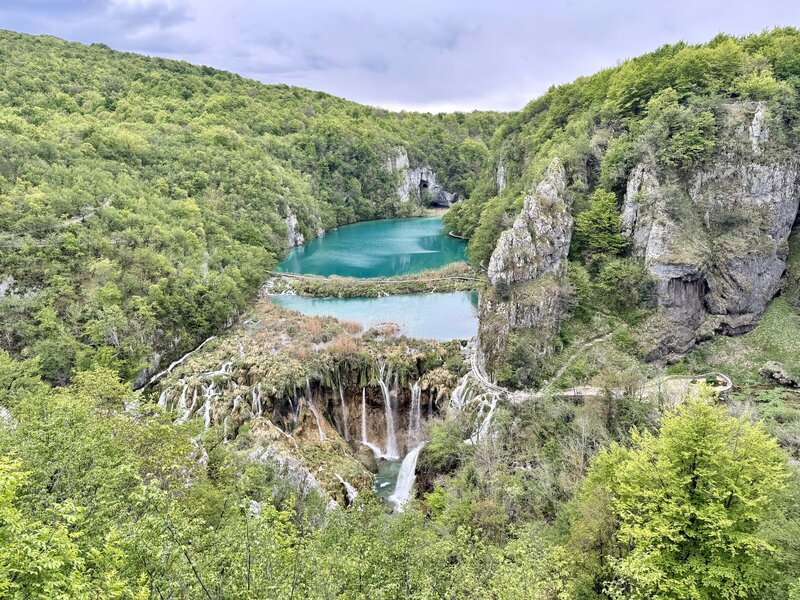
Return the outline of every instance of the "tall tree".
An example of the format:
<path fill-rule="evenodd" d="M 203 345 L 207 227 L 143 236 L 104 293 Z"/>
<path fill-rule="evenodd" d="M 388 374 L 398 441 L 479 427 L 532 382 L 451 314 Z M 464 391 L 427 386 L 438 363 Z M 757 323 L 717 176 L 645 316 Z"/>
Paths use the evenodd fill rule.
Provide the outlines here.
<path fill-rule="evenodd" d="M 775 550 L 763 527 L 780 514 L 781 499 L 790 473 L 784 453 L 759 423 L 754 425 L 745 417 L 733 418 L 711 404 L 708 391 L 664 416 L 660 434 L 635 433 L 631 449 L 613 446 L 595 459 L 581 494 L 577 514 L 603 515 L 593 544 L 601 555 L 596 564 L 605 565 L 603 588 L 612 597 L 636 598 L 715 599 L 762 597 L 779 578 L 776 567 Z M 577 523 L 572 535 L 587 535 L 587 530 Z M 585 507 L 599 501 L 606 506 L 594 511 Z"/>
<path fill-rule="evenodd" d="M 616 255 L 622 252 L 627 246 L 627 241 L 621 233 L 621 220 L 617 207 L 616 198 L 613 193 L 602 189 L 597 189 L 590 198 L 590 208 L 577 216 L 575 232 L 577 243 L 581 253 L 586 259 L 590 260 L 600 255 Z"/>

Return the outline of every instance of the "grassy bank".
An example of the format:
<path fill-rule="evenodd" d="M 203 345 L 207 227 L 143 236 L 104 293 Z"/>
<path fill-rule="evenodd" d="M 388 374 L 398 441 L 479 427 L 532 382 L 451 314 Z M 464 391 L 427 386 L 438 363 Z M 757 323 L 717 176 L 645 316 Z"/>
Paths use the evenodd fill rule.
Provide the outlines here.
<path fill-rule="evenodd" d="M 386 278 L 371 278 L 367 279 L 335 276 L 325 277 L 311 275 L 283 274 L 275 274 L 262 289 L 268 294 L 295 293 L 302 296 L 350 298 L 422 293 L 470 291 L 479 289 L 485 284 L 485 273 L 465 263 L 454 263 L 441 268 L 413 274 Z"/>

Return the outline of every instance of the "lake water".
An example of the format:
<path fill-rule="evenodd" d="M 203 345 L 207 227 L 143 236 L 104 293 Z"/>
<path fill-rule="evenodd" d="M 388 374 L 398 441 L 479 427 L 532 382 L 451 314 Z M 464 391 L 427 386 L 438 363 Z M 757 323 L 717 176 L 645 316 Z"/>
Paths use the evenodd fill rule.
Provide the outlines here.
<path fill-rule="evenodd" d="M 448 236 L 444 230 L 440 216 L 363 222 L 331 231 L 301 247 L 293 249 L 288 257 L 277 266 L 284 272 L 327 276 L 334 275 L 364 278 L 383 277 L 412 273 L 440 267 L 450 263 L 465 260 L 465 242 Z M 478 292 L 458 292 L 402 295 L 373 298 L 317 298 L 283 295 L 272 297 L 275 303 L 311 316 L 328 316 L 360 322 L 366 328 L 389 322 L 399 324 L 402 335 L 425 339 L 445 340 L 470 338 L 476 334 L 478 326 L 477 310 Z"/>
<path fill-rule="evenodd" d="M 398 324 L 402 334 L 411 337 L 436 340 L 469 339 L 477 333 L 478 321 L 477 314 L 478 292 L 457 292 L 402 295 L 373 298 L 316 298 L 287 295 L 272 296 L 273 300 L 282 306 L 313 316 L 331 316 L 346 320 L 356 321 L 368 328 L 382 323 L 391 322 Z"/>
<path fill-rule="evenodd" d="M 370 221 L 345 226 L 332 230 L 302 246 L 294 248 L 286 258 L 278 264 L 278 271 L 326 276 L 335 275 L 363 278 L 386 277 L 417 272 L 441 267 L 450 263 L 466 260 L 466 243 L 445 234 L 440 216 Z"/>

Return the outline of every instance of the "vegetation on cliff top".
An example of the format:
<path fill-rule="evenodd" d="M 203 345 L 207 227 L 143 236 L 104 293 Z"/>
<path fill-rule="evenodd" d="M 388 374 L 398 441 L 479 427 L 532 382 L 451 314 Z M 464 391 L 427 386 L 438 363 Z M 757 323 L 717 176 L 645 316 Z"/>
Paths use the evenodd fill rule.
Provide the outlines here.
<path fill-rule="evenodd" d="M 554 87 L 501 124 L 494 137 L 491 150 L 494 169 L 487 169 L 469 200 L 453 208 L 444 219 L 454 232 L 470 238 L 469 256 L 475 263 L 487 263 L 501 232 L 509 226 L 533 183 L 537 181 L 555 154 L 563 161 L 568 174 L 568 191 L 577 214 L 588 208 L 588 196 L 598 188 L 615 193 L 620 200 L 629 173 L 643 154 L 653 152 L 660 168 L 681 170 L 704 161 L 713 152 L 719 111 L 733 100 L 763 100 L 771 103 L 777 118 L 786 122 L 785 131 L 794 131 L 800 109 L 797 102 L 800 83 L 800 32 L 789 27 L 739 38 L 721 34 L 705 45 L 674 44 L 566 85 Z M 497 165 L 503 165 L 507 186 L 498 191 L 496 176 Z"/>

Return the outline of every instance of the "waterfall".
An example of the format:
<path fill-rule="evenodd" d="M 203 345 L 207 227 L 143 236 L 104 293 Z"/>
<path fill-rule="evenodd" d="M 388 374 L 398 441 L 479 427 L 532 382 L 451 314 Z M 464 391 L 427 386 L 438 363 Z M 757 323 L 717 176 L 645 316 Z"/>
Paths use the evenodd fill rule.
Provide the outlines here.
<path fill-rule="evenodd" d="M 256 387 L 251 392 L 253 398 L 251 412 L 254 416 L 258 417 L 262 416 L 261 389 L 261 383 L 259 382 Z"/>
<path fill-rule="evenodd" d="M 348 504 L 352 506 L 353 503 L 358 495 L 356 488 L 351 484 L 345 480 L 339 475 L 334 473 L 335 476 L 345 488 L 348 502 Z"/>
<path fill-rule="evenodd" d="M 343 434 L 346 441 L 350 441 L 349 426 L 349 412 L 344 396 L 343 388 L 341 383 L 341 379 L 339 379 L 339 391 L 341 406 L 343 425 Z"/>
<path fill-rule="evenodd" d="M 163 407 L 167 406 L 166 405 L 167 399 L 167 389 L 165 388 L 161 393 L 159 396 L 158 405 L 158 406 Z"/>
<path fill-rule="evenodd" d="M 390 459 L 398 459 L 399 455 L 397 447 L 396 434 L 389 390 L 385 382 L 380 378 L 378 382 L 383 393 L 384 401 L 385 415 L 387 431 L 387 443 L 385 456 Z"/>
<path fill-rule="evenodd" d="M 462 379 L 452 393 L 450 401 L 451 408 L 452 407 L 459 410 L 464 406 L 466 398 L 466 389 L 468 384 L 469 374 L 467 374 Z"/>
<path fill-rule="evenodd" d="M 181 364 L 190 356 L 204 347 L 208 343 L 216 338 L 216 336 L 211 336 L 204 341 L 195 349 L 185 354 L 180 358 L 169 365 L 167 369 L 158 373 L 151 378 L 144 387 L 148 387 L 164 376 L 170 374 L 175 367 Z"/>
<path fill-rule="evenodd" d="M 223 442 L 226 443 L 228 442 L 227 432 L 228 430 L 228 423 L 229 415 L 226 415 L 223 420 Z"/>
<path fill-rule="evenodd" d="M 214 384 L 212 381 L 206 388 L 205 393 L 204 414 L 204 418 L 205 428 L 208 429 L 211 424 L 211 401 L 215 393 L 214 388 Z"/>
<path fill-rule="evenodd" d="M 309 407 L 315 418 L 318 430 L 320 442 L 326 440 L 327 438 L 321 427 L 321 418 L 319 413 L 313 402 L 309 379 L 307 377 L 306 381 L 307 385 L 307 398 Z"/>
<path fill-rule="evenodd" d="M 219 370 L 215 371 L 210 371 L 202 373 L 203 378 L 211 378 L 221 376 L 231 375 L 232 371 L 233 361 L 229 361 L 222 364 Z"/>
<path fill-rule="evenodd" d="M 382 458 L 386 458 L 382 451 L 376 446 L 368 441 L 366 419 L 366 401 L 365 388 L 362 388 L 361 420 L 361 443 L 372 450 L 376 459 Z"/>
<path fill-rule="evenodd" d="M 420 440 L 421 418 L 421 391 L 418 381 L 413 384 L 411 391 L 412 397 L 412 403 L 409 421 L 409 427 L 407 437 L 407 445 L 418 444 Z"/>
<path fill-rule="evenodd" d="M 416 466 L 419 454 L 424 446 L 424 443 L 417 446 L 408 453 L 403 460 L 398 476 L 395 491 L 389 499 L 398 511 L 402 511 L 403 505 L 410 499 L 415 479 Z"/>
<path fill-rule="evenodd" d="M 186 409 L 186 395 L 188 388 L 188 384 L 183 383 L 183 385 L 178 405 L 178 410 L 183 411 Z"/>
<path fill-rule="evenodd" d="M 192 400 L 191 405 L 184 408 L 183 414 L 174 422 L 177 424 L 185 423 L 191 416 L 196 406 L 198 388 L 196 385 L 193 389 Z M 183 403 L 185 406 L 185 401 Z"/>
<path fill-rule="evenodd" d="M 479 427 L 469 439 L 464 440 L 465 444 L 474 445 L 481 441 L 485 437 L 488 432 L 490 424 L 498 402 L 498 394 L 492 394 L 492 400 L 489 405 L 489 411 Z M 483 399 L 478 417 L 480 418 L 486 405 L 486 401 Z"/>

